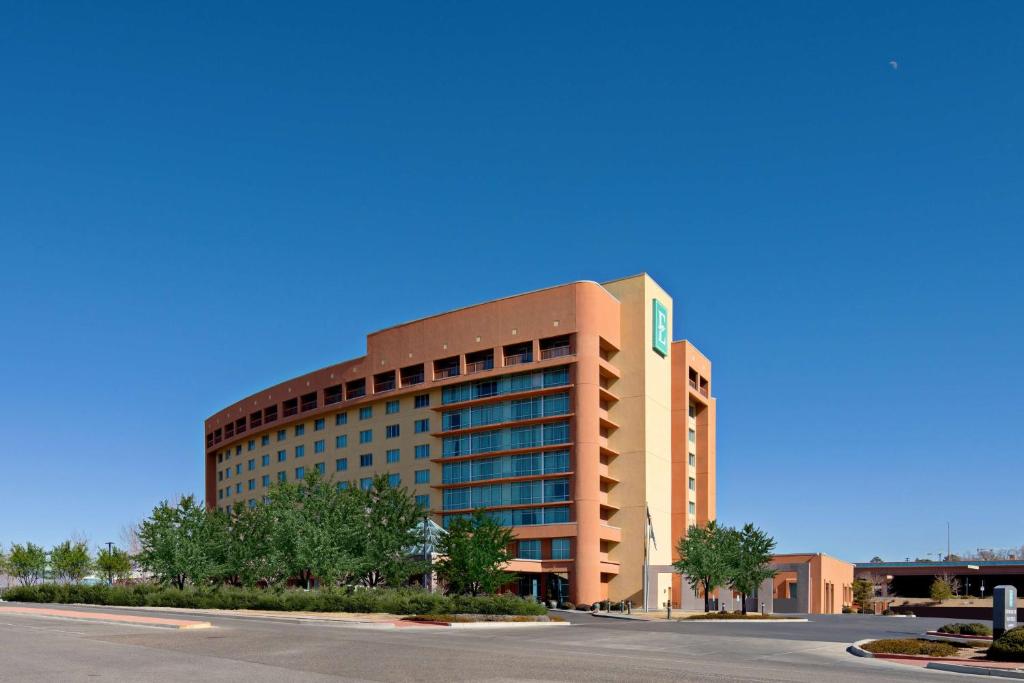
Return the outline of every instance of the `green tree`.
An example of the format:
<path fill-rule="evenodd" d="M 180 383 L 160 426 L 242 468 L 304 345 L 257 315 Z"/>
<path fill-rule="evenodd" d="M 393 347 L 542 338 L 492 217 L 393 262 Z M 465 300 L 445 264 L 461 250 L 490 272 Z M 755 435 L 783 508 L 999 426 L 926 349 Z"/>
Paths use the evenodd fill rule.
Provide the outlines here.
<path fill-rule="evenodd" d="M 92 567 L 92 559 L 85 542 L 67 540 L 53 547 L 50 553 L 50 560 L 51 570 L 54 578 L 61 582 L 77 584 L 81 582 L 89 572 Z"/>
<path fill-rule="evenodd" d="M 939 602 L 943 600 L 951 599 L 954 596 L 955 588 L 954 582 L 947 576 L 936 576 L 930 587 L 930 596 L 933 601 Z"/>
<path fill-rule="evenodd" d="M 352 521 L 356 526 L 354 538 L 359 541 L 354 553 L 359 559 L 359 566 L 356 571 L 361 582 L 368 587 L 384 585 L 403 586 L 411 576 L 427 571 L 427 563 L 410 555 L 410 550 L 420 542 L 418 526 L 423 518 L 423 512 L 407 489 L 392 487 L 389 483 L 387 475 L 378 475 L 367 491 L 349 489 L 351 495 L 362 498 Z"/>
<path fill-rule="evenodd" d="M 756 592 L 761 583 L 775 576 L 776 572 L 770 565 L 776 545 L 776 541 L 762 530 L 748 522 L 738 531 L 731 531 L 733 538 L 729 545 L 732 546 L 729 579 L 730 587 L 741 594 L 743 615 L 747 613 L 747 596 Z"/>
<path fill-rule="evenodd" d="M 713 519 L 705 527 L 691 526 L 686 536 L 679 540 L 677 549 L 680 559 L 674 563 L 675 570 L 684 575 L 692 590 L 704 592 L 705 612 L 710 611 L 710 595 L 718 587 L 726 584 L 729 580 L 735 547 L 736 532 L 730 528 L 720 526 Z"/>
<path fill-rule="evenodd" d="M 438 552 L 441 557 L 435 568 L 438 575 L 447 585 L 450 592 L 475 594 L 495 592 L 515 576 L 504 570 L 511 558 L 509 548 L 514 538 L 512 531 L 501 525 L 488 514 L 481 510 L 477 510 L 469 517 L 459 517 L 452 520 L 446 534 L 438 539 Z"/>
<path fill-rule="evenodd" d="M 7 569 L 11 576 L 15 577 L 21 585 L 33 585 L 45 577 L 47 562 L 46 551 L 41 547 L 29 542 L 23 545 L 19 544 L 12 544 L 10 553 L 7 559 Z"/>
<path fill-rule="evenodd" d="M 248 587 L 264 584 L 269 585 L 277 585 L 288 578 L 287 571 L 273 545 L 273 536 L 272 511 L 269 506 L 260 504 L 251 509 L 237 503 L 234 510 L 226 531 L 226 542 L 223 549 L 223 561 L 226 581 Z"/>
<path fill-rule="evenodd" d="M 859 578 L 854 580 L 852 587 L 853 601 L 859 606 L 862 613 L 869 613 L 870 605 L 874 596 L 874 584 L 868 580 Z"/>
<path fill-rule="evenodd" d="M 173 506 L 166 500 L 154 509 L 150 517 L 142 522 L 139 529 L 139 539 L 141 550 L 137 558 L 140 566 L 154 574 L 159 581 L 183 588 L 188 581 L 200 587 L 223 574 L 223 567 L 219 561 L 222 551 L 218 544 L 224 543 L 220 531 L 223 525 L 217 516 L 226 514 L 218 510 L 208 511 L 191 496 L 183 496 L 177 505 Z"/>
<path fill-rule="evenodd" d="M 132 568 L 131 559 L 128 553 L 115 547 L 110 548 L 100 548 L 97 557 L 95 565 L 99 573 L 107 577 L 108 583 L 112 584 L 117 580 L 122 581 L 126 580 L 130 577 Z"/>

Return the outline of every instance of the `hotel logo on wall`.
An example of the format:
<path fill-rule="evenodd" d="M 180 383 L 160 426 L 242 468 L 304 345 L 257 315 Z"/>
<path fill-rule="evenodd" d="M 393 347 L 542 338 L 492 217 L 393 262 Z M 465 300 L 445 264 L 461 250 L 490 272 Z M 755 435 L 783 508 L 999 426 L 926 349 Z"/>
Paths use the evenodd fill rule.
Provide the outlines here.
<path fill-rule="evenodd" d="M 669 348 L 669 334 L 667 312 L 667 308 L 657 299 L 652 299 L 652 349 L 663 357 L 667 356 Z"/>

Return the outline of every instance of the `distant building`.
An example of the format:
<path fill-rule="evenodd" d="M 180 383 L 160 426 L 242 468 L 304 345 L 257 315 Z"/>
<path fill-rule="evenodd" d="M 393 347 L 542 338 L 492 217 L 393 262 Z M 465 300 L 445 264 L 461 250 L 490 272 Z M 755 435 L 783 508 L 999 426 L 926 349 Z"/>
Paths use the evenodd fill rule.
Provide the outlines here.
<path fill-rule="evenodd" d="M 981 561 L 965 560 L 948 562 L 901 562 L 857 563 L 854 570 L 856 577 L 870 580 L 879 587 L 878 593 L 882 598 L 893 595 L 906 598 L 929 597 L 931 585 L 937 577 L 947 577 L 956 580 L 960 595 L 980 596 L 990 596 L 992 588 L 998 585 L 1014 585 L 1019 593 L 1024 592 L 1024 560 Z"/>

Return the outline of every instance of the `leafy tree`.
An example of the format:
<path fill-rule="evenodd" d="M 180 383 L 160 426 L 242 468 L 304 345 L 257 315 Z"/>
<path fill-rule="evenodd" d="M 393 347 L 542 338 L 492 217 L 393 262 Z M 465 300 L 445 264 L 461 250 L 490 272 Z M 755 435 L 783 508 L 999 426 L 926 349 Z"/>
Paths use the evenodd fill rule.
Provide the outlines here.
<path fill-rule="evenodd" d="M 92 568 L 92 559 L 85 542 L 67 540 L 53 547 L 50 553 L 50 563 L 53 576 L 60 582 L 79 584 Z"/>
<path fill-rule="evenodd" d="M 141 523 L 138 534 L 141 551 L 137 558 L 140 566 L 151 572 L 163 583 L 169 583 L 181 589 L 189 581 L 197 586 L 206 584 L 223 573 L 223 567 L 219 562 L 222 553 L 218 545 L 224 541 L 221 535 L 222 521 L 217 517 L 226 513 L 216 510 L 208 512 L 191 496 L 183 496 L 175 507 L 165 500 L 154 509 L 150 517 Z"/>
<path fill-rule="evenodd" d="M 710 611 L 710 594 L 718 587 L 726 584 L 729 580 L 735 545 L 735 531 L 727 527 L 720 527 L 714 519 L 703 527 L 691 526 L 685 537 L 679 540 L 677 549 L 680 559 L 674 563 L 675 570 L 684 575 L 693 591 L 702 590 L 704 594 L 705 612 Z"/>
<path fill-rule="evenodd" d="M 96 560 L 96 567 L 99 572 L 107 577 L 108 583 L 113 584 L 115 580 L 123 581 L 128 579 L 131 574 L 132 565 L 130 555 L 125 551 L 114 547 L 112 548 L 100 548 Z"/>
<path fill-rule="evenodd" d="M 47 562 L 46 551 L 41 547 L 29 542 L 23 545 L 19 544 L 12 544 L 10 554 L 7 559 L 7 571 L 23 585 L 33 585 L 45 576 Z"/>
<path fill-rule="evenodd" d="M 859 605 L 862 613 L 869 613 L 869 608 L 874 596 L 874 584 L 868 580 L 859 578 L 854 580 L 852 587 L 853 601 Z"/>
<path fill-rule="evenodd" d="M 504 570 L 511 558 L 509 548 L 514 538 L 512 531 L 501 525 L 483 510 L 476 510 L 471 516 L 455 518 L 450 524 L 447 533 L 438 539 L 438 552 L 441 557 L 435 568 L 438 575 L 447 584 L 449 591 L 474 595 L 494 592 L 515 576 Z"/>
<path fill-rule="evenodd" d="M 236 505 L 226 533 L 226 542 L 223 549 L 223 559 L 225 578 L 228 582 L 248 587 L 261 584 L 276 585 L 288 578 L 287 571 L 274 548 L 272 518 L 271 509 L 266 505 L 258 505 L 250 510 L 240 503 Z"/>
<path fill-rule="evenodd" d="M 881 557 L 876 555 L 876 556 L 872 557 L 870 561 L 869 562 L 873 564 L 881 563 L 885 562 L 884 561 Z"/>
<path fill-rule="evenodd" d="M 396 586 L 404 585 L 411 576 L 427 571 L 427 563 L 410 555 L 410 549 L 421 542 L 418 526 L 421 522 L 424 514 L 406 488 L 397 488 L 390 486 L 387 475 L 378 475 L 369 490 L 350 489 L 345 493 L 362 498 L 358 507 L 360 514 L 351 521 L 357 525 L 354 537 L 360 541 L 355 551 L 360 560 L 357 572 L 363 584 L 372 587 L 383 585 Z"/>
<path fill-rule="evenodd" d="M 930 596 L 932 600 L 937 602 L 949 599 L 953 597 L 958 585 L 955 579 L 945 575 L 936 576 L 930 587 Z"/>
<path fill-rule="evenodd" d="M 729 586 L 742 595 L 742 613 L 747 614 L 747 596 L 756 592 L 761 583 L 775 576 L 776 571 L 770 567 L 776 545 L 775 539 L 749 522 L 738 531 L 730 529 L 727 533 L 731 538 L 728 544 L 730 549 Z"/>

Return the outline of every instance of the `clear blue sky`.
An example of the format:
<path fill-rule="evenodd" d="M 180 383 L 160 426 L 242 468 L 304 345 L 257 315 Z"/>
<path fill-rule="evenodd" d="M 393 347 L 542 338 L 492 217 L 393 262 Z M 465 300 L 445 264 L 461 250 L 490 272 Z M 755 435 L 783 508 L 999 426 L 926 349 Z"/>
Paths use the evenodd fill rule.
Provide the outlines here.
<path fill-rule="evenodd" d="M 120 525 L 140 519 L 162 498 L 202 490 L 203 418 L 237 398 L 297 374 L 363 353 L 365 333 L 405 320 L 552 284 L 649 272 L 676 297 L 676 338 L 688 337 L 712 358 L 719 405 L 719 514 L 726 523 L 757 522 L 788 551 L 824 551 L 852 560 L 912 557 L 945 549 L 945 519 L 953 519 L 953 549 L 1020 545 L 1024 345 L 1024 125 L 1024 6 L 1019 3 L 618 3 L 442 3 L 213 6 L 209 3 L 122 4 L 13 2 L 0 9 L 0 459 L 0 544 L 32 539 L 49 545 L 76 531 L 97 543 L 116 539 Z"/>

